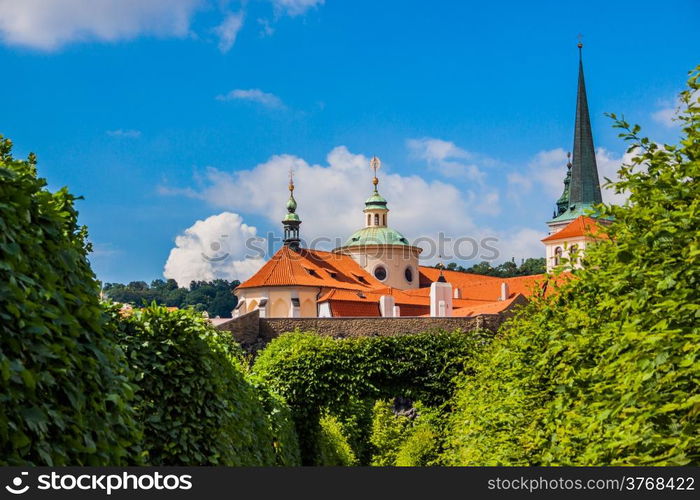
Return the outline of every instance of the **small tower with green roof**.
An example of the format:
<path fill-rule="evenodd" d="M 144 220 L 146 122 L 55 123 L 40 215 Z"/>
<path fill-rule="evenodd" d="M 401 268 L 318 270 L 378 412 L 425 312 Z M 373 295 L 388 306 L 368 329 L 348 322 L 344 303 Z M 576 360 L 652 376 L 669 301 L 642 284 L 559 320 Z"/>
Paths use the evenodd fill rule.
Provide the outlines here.
<path fill-rule="evenodd" d="M 290 196 L 286 205 L 287 213 L 282 221 L 284 232 L 284 237 L 283 244 L 296 251 L 300 249 L 300 242 L 299 227 L 302 221 L 301 220 L 296 212 L 297 204 L 293 194 L 295 188 L 292 171 L 290 171 L 289 187 Z"/>

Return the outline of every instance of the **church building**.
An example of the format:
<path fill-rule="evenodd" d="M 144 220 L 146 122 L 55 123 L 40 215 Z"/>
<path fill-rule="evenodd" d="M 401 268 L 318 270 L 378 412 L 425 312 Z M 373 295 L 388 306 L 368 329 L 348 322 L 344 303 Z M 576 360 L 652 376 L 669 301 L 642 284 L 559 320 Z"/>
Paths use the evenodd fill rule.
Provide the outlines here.
<path fill-rule="evenodd" d="M 239 300 L 232 316 L 238 317 L 256 310 L 261 317 L 289 318 L 308 317 L 468 317 L 486 314 L 498 314 L 526 301 L 531 294 L 545 291 L 543 275 L 502 278 L 452 271 L 437 267 L 421 266 L 418 259 L 422 250 L 389 225 L 389 203 L 380 193 L 377 173 L 381 161 L 375 156 L 369 164 L 374 171 L 372 190 L 358 219 L 362 221 L 362 227 L 352 234 L 343 245 L 331 251 L 314 250 L 301 247 L 300 231 L 301 221 L 294 196 L 295 184 L 290 177 L 287 212 L 282 221 L 284 232 L 284 245 L 252 277 L 237 287 L 234 292 Z M 579 71 L 573 153 L 564 182 L 564 190 L 552 219 L 548 221 L 549 235 L 543 239 L 548 271 L 559 265 L 578 267 L 586 247 L 594 241 L 598 222 L 592 214 L 593 207 L 602 201 L 589 115 L 579 42 Z"/>

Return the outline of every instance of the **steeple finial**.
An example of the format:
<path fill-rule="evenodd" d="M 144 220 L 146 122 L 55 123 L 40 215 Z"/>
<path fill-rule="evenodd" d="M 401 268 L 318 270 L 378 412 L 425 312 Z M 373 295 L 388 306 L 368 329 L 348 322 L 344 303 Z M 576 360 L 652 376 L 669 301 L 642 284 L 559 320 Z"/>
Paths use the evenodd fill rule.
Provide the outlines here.
<path fill-rule="evenodd" d="M 374 187 L 374 191 L 377 192 L 377 186 L 379 181 L 377 176 L 377 172 L 381 167 L 381 163 L 380 159 L 376 156 L 373 156 L 371 160 L 370 161 L 370 167 L 373 169 L 374 173 L 373 182 L 372 180 Z"/>

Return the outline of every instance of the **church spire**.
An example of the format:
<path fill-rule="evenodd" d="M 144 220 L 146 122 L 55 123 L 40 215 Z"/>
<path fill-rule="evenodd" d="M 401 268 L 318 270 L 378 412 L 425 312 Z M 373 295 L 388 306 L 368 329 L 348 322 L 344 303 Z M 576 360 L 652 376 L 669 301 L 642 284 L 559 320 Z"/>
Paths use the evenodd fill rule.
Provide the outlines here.
<path fill-rule="evenodd" d="M 286 205 L 287 213 L 282 222 L 284 230 L 284 245 L 289 247 L 293 250 L 298 250 L 300 246 L 299 227 L 301 223 L 301 220 L 296 212 L 297 204 L 293 194 L 295 188 L 292 170 L 290 168 L 289 177 L 289 183 L 288 187 L 290 195 Z"/>
<path fill-rule="evenodd" d="M 569 209 L 583 208 L 582 206 L 590 206 L 602 202 L 601 194 L 591 127 L 586 93 L 582 57 L 582 49 L 583 45 L 579 39 L 578 47 L 579 51 L 579 68 L 577 98 L 571 178 L 569 189 Z"/>

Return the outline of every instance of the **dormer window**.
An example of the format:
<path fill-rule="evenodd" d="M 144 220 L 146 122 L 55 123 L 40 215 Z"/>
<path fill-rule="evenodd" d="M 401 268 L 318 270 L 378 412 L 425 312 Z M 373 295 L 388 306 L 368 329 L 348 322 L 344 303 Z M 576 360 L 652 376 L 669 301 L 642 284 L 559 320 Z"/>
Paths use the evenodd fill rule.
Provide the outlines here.
<path fill-rule="evenodd" d="M 310 275 L 317 278 L 321 278 L 320 277 L 317 272 L 313 269 L 307 268 L 305 267 L 306 272 Z"/>

